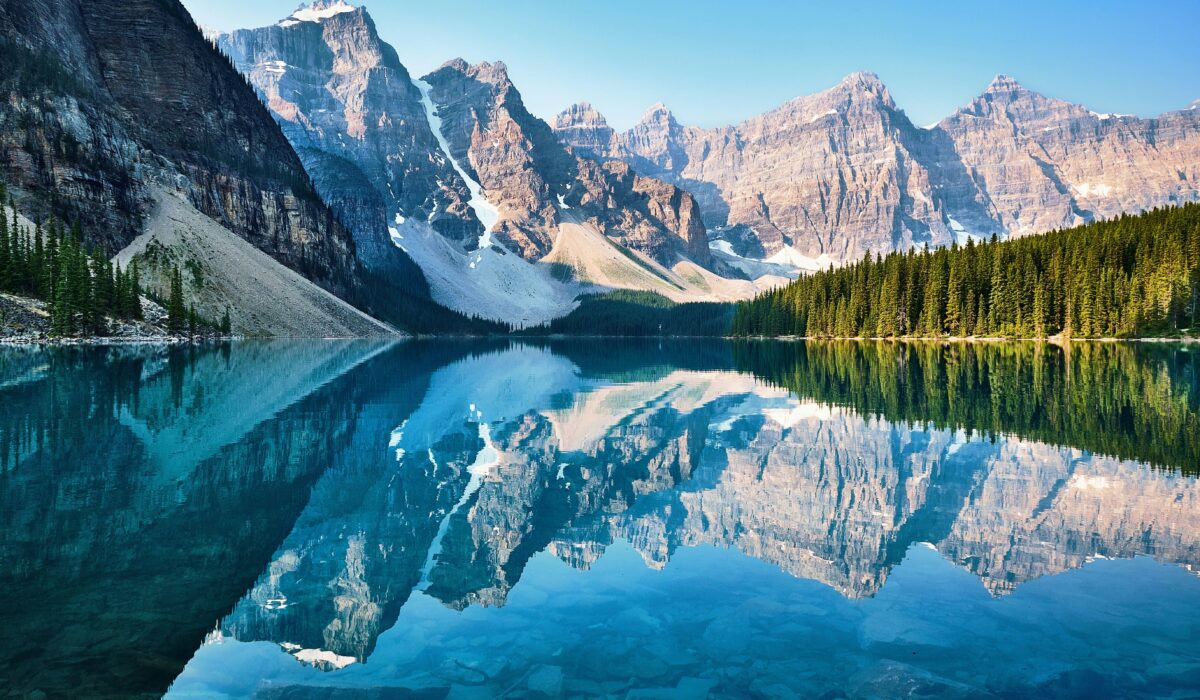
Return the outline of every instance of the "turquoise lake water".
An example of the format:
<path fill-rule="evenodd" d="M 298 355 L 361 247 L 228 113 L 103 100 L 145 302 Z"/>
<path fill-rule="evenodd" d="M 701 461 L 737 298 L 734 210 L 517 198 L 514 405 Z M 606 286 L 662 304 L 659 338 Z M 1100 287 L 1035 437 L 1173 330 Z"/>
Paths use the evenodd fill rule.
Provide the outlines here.
<path fill-rule="evenodd" d="M 564 697 L 661 698 L 994 698 L 1199 697 L 1200 682 L 1200 349 L 1172 345 L 633 342 L 594 340 L 566 342 L 244 342 L 204 348 L 0 348 L 0 697 L 129 697 L 314 699 Z"/>

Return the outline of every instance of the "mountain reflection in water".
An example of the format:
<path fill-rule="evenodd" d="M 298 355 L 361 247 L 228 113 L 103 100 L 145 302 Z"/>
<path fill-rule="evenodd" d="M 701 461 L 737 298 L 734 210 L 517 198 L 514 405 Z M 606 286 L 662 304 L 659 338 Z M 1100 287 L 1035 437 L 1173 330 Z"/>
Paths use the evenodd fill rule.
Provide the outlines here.
<path fill-rule="evenodd" d="M 243 343 L 211 349 L 0 351 L 0 578 L 0 680 L 18 691 L 102 696 L 259 697 L 744 696 L 878 695 L 1161 695 L 1200 684 L 1200 579 L 1200 489 L 1197 485 L 1198 353 L 1176 346 L 637 343 Z"/>

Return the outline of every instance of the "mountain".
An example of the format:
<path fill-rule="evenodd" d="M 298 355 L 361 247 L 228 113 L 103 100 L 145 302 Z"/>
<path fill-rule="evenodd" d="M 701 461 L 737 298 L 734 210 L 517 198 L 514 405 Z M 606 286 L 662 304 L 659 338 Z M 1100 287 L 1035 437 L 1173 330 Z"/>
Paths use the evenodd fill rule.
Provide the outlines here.
<path fill-rule="evenodd" d="M 1001 75 L 977 99 L 938 124 L 924 129 L 913 125 L 875 74 L 856 72 L 824 92 L 791 100 L 778 108 L 734 126 L 708 129 L 681 125 L 666 107 L 657 104 L 630 130 L 617 133 L 593 107 L 583 102 L 565 110 L 553 122 L 559 137 L 580 152 L 628 163 L 638 172 L 676 184 L 695 194 L 720 255 L 787 262 L 812 269 L 859 259 L 865 253 L 962 243 L 969 237 L 1020 236 L 1200 198 L 1200 112 L 1193 108 L 1150 119 L 1094 113 L 1083 107 L 1040 95 Z"/>
<path fill-rule="evenodd" d="M 547 123 L 530 114 L 502 62 L 471 65 L 458 58 L 415 80 L 381 36 L 367 11 L 338 0 L 319 0 L 271 26 L 213 35 L 212 39 L 253 84 L 300 155 L 317 188 L 341 213 L 359 241 L 371 241 L 371 257 L 386 250 L 388 237 L 422 268 L 434 299 L 461 312 L 528 325 L 566 314 L 580 293 L 621 287 L 654 291 L 678 300 L 724 300 L 751 296 L 759 286 L 712 261 L 698 204 L 686 190 L 638 172 L 623 162 L 582 157 L 561 142 Z"/>
<path fill-rule="evenodd" d="M 217 318 L 228 306 L 237 332 L 285 335 L 342 335 L 389 334 L 394 331 L 346 303 L 359 283 L 355 241 L 320 198 L 295 152 L 244 80 L 207 41 L 177 0 L 34 0 L 0 5 L 0 48 L 6 69 L 0 80 L 6 98 L 0 106 L 0 175 L 30 218 L 54 216 L 80 224 L 86 241 L 113 254 L 134 246 L 147 288 L 164 297 L 171 268 L 184 268 L 187 297 L 208 318 Z"/>

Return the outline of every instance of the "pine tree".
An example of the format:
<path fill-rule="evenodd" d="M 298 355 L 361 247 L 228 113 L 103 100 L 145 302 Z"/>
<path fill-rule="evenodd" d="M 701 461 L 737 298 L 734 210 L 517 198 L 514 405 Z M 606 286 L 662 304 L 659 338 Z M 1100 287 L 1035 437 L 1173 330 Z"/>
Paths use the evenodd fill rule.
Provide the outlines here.
<path fill-rule="evenodd" d="M 1172 334 L 1185 327 L 1194 329 L 1200 318 L 1200 205 L 1190 204 L 1175 208 L 1160 209 L 1076 228 L 1003 242 L 997 240 L 941 250 L 868 255 L 860 262 L 803 277 L 782 288 L 739 305 L 734 322 L 735 333 L 751 334 L 801 332 L 816 335 L 935 335 L 1076 336 Z"/>
<path fill-rule="evenodd" d="M 182 277 L 178 267 L 173 267 L 170 277 L 169 297 L 167 307 L 167 329 L 173 333 L 181 333 L 187 325 L 187 312 L 183 296 L 183 288 Z"/>
<path fill-rule="evenodd" d="M 127 283 L 128 287 L 127 298 L 127 307 L 125 311 L 125 317 L 134 320 L 143 320 L 144 316 L 141 303 L 142 290 L 140 284 L 140 275 L 137 261 L 135 258 L 130 264 L 127 274 Z"/>

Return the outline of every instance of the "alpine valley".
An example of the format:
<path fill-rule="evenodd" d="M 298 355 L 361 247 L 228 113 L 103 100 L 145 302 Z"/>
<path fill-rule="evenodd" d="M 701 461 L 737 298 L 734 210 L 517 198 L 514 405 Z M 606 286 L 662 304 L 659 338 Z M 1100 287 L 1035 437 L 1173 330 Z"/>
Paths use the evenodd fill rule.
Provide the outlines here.
<path fill-rule="evenodd" d="M 736 126 L 714 129 L 684 127 L 660 104 L 630 130 L 619 134 L 587 103 L 573 105 L 548 124 L 528 112 L 504 64 L 451 60 L 422 78 L 410 75 L 365 10 L 338 0 L 320 0 L 272 26 L 209 35 L 254 85 L 303 161 L 318 190 L 362 242 L 391 238 L 424 271 L 434 300 L 462 313 L 526 326 L 565 315 L 581 293 L 617 289 L 650 291 L 677 302 L 741 300 L 803 273 L 861 259 L 862 255 L 1037 233 L 1200 198 L 1200 112 L 1193 107 L 1152 120 L 1101 113 L 1034 93 L 1002 75 L 978 98 L 932 128 L 914 127 L 876 76 L 859 72 L 824 93 L 800 98 Z"/>
<path fill-rule="evenodd" d="M 52 257 L 35 258 L 36 225 L 78 226 L 79 250 L 97 249 L 120 269 L 136 268 L 142 307 L 169 306 L 173 289 L 192 309 L 191 320 L 229 316 L 234 334 L 308 337 L 413 334 L 486 334 L 524 328 L 589 328 L 595 316 L 588 297 L 670 306 L 709 301 L 715 309 L 774 290 L 805 274 L 858 262 L 863 256 L 1034 234 L 1200 199 L 1200 112 L 1196 105 L 1152 119 L 1098 113 L 1029 90 L 1001 75 L 977 98 L 934 126 L 915 127 L 873 73 L 854 73 L 829 90 L 795 100 L 731 127 L 684 127 L 660 104 L 631 129 L 618 133 L 587 102 L 574 105 L 548 123 L 529 112 L 504 63 L 449 61 L 424 76 L 410 74 L 365 9 L 340 0 L 317 0 L 271 26 L 225 32 L 201 31 L 177 0 L 34 0 L 0 2 L 0 50 L 13 69 L 0 78 L 0 180 L 11 198 L 12 246 L 28 259 L 23 279 L 0 290 L 41 297 L 48 308 L 8 299 L 1 304 L 10 317 L 52 316 L 58 282 Z M 556 323 L 578 308 L 581 320 Z"/>

